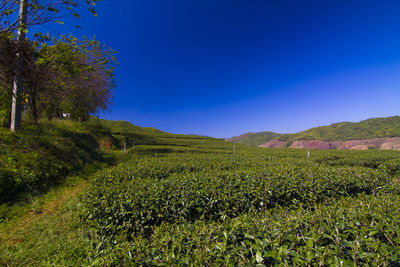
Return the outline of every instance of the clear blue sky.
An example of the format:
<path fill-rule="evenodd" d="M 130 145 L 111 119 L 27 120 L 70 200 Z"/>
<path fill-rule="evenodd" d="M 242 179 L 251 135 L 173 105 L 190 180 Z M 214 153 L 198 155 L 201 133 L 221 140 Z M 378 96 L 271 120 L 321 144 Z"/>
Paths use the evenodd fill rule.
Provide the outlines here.
<path fill-rule="evenodd" d="M 83 12 L 79 23 L 83 29 L 74 32 L 75 36 L 86 35 L 96 35 L 97 39 L 118 51 L 119 68 L 116 72 L 118 82 L 110 112 L 103 114 L 103 118 L 129 121 L 140 126 L 149 126 L 175 133 L 192 133 L 220 137 L 229 137 L 250 131 L 296 132 L 312 127 L 343 121 L 358 121 L 369 118 L 399 115 L 400 111 L 400 1 L 338 0 L 333 1 L 237 0 L 103 0 L 98 6 L 98 18 Z M 67 22 L 65 26 L 56 28 L 66 33 L 72 29 Z"/>

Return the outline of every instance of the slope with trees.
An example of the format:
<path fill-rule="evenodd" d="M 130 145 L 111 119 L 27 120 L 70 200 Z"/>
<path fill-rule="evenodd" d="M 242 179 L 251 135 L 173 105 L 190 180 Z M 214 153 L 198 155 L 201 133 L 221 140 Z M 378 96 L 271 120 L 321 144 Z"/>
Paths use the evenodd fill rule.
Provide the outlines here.
<path fill-rule="evenodd" d="M 35 124 L 41 116 L 51 119 L 59 116 L 63 113 L 72 113 L 73 119 L 86 120 L 90 114 L 95 114 L 108 108 L 111 96 L 111 90 L 115 84 L 113 74 L 115 59 L 115 52 L 102 45 L 94 39 L 82 38 L 82 40 L 72 37 L 61 36 L 58 40 L 46 34 L 38 32 L 34 33 L 34 40 L 29 40 L 24 37 L 31 26 L 48 23 L 63 23 L 59 20 L 68 16 L 80 17 L 77 11 L 82 4 L 86 4 L 93 15 L 97 15 L 94 7 L 99 0 L 74 1 L 32 0 L 22 0 L 18 1 L 8 0 L 2 0 L 0 4 L 0 89 L 1 93 L 0 102 L 0 119 L 3 125 L 11 125 L 11 130 L 15 132 L 20 126 L 22 109 L 28 109 L 31 114 L 30 118 Z"/>
<path fill-rule="evenodd" d="M 256 146 L 278 138 L 282 135 L 277 133 L 266 131 L 264 132 L 252 133 L 254 132 L 247 133 L 227 139 L 229 141 L 237 143 L 250 145 L 252 146 Z M 264 141 L 267 140 L 269 141 Z"/>
<path fill-rule="evenodd" d="M 250 145 L 259 145 L 276 139 L 290 143 L 291 143 L 297 140 L 311 140 L 334 141 L 341 141 L 354 140 L 378 138 L 400 137 L 400 116 L 391 116 L 393 117 L 381 118 L 374 118 L 365 120 L 357 123 L 351 122 L 345 122 L 337 123 L 327 126 L 322 126 L 291 134 L 276 134 L 269 132 L 265 132 L 246 134 L 240 136 L 227 139 L 228 141 Z"/>

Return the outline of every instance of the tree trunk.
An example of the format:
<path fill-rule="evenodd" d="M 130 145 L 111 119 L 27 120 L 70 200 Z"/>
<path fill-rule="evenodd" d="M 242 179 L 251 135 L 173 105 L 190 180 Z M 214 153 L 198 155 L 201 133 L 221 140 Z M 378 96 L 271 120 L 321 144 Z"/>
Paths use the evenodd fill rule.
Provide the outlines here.
<path fill-rule="evenodd" d="M 35 91 L 31 93 L 31 104 L 30 102 L 31 106 L 32 115 L 34 123 L 35 124 L 39 123 L 38 122 L 38 113 L 37 106 L 36 95 L 36 91 Z"/>
<path fill-rule="evenodd" d="M 26 22 L 27 0 L 20 0 L 19 15 L 19 26 L 17 39 L 18 51 L 16 57 L 16 69 L 14 79 L 12 97 L 11 120 L 10 130 L 14 132 L 20 128 L 21 118 L 21 94 L 23 82 L 23 76 L 24 60 L 22 50 L 22 44 L 25 39 L 26 26 Z"/>

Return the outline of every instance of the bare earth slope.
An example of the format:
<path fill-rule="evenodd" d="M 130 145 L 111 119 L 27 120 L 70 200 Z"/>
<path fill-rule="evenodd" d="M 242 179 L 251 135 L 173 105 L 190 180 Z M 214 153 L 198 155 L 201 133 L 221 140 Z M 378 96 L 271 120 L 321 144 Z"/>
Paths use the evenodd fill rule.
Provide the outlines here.
<path fill-rule="evenodd" d="M 290 145 L 286 142 L 275 140 L 270 141 L 264 144 L 259 145 L 259 147 L 274 148 L 282 148 L 286 147 L 293 148 L 324 149 L 322 150 L 331 149 L 339 149 L 362 150 L 374 149 L 385 150 L 400 150 L 400 137 L 396 137 L 392 138 L 378 138 L 358 140 L 340 141 L 332 141 L 310 140 L 299 140 L 295 141 Z"/>

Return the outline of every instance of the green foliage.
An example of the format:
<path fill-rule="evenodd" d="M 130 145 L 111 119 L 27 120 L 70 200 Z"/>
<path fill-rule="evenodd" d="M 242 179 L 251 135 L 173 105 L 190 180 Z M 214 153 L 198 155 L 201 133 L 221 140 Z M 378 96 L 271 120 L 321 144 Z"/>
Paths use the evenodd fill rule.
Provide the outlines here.
<path fill-rule="evenodd" d="M 62 113 L 70 113 L 71 118 L 78 120 L 88 120 L 91 114 L 96 114 L 103 110 L 107 110 L 110 103 L 111 91 L 115 86 L 115 81 L 113 72 L 117 64 L 115 56 L 116 52 L 104 45 L 102 45 L 94 38 L 88 38 L 84 37 L 80 40 L 70 35 L 68 36 L 61 36 L 59 40 L 53 39 L 51 45 L 46 43 L 41 46 L 36 53 L 37 55 L 30 66 L 32 70 L 27 76 L 27 85 L 28 105 L 35 122 L 40 117 L 44 117 L 49 119 L 54 118 L 61 117 Z"/>
<path fill-rule="evenodd" d="M 105 138 L 113 148 L 122 148 L 123 143 L 134 142 L 136 147 L 129 149 L 118 165 L 99 172 L 89 180 L 89 186 L 80 201 L 39 223 L 28 231 L 25 242 L 15 245 L 8 243 L 0 246 L 0 265 L 58 265 L 207 266 L 386 266 L 400 265 L 400 230 L 398 226 L 400 201 L 399 156 L 397 151 L 346 151 L 341 150 L 313 151 L 309 158 L 305 150 L 263 149 L 236 144 L 233 151 L 233 144 L 219 139 L 190 135 L 176 135 L 152 129 L 138 127 L 125 122 L 111 122 L 92 118 L 87 122 L 59 121 L 41 125 L 42 129 L 30 128 L 16 135 L 5 131 L 2 135 L 3 143 L 26 151 L 38 151 L 39 146 L 30 149 L 23 140 L 38 130 L 38 136 L 59 137 L 48 147 L 59 146 L 70 153 L 78 153 L 81 162 L 93 160 Z M 16 178 L 12 169 L 17 166 L 10 163 L 4 177 Z M 98 153 L 99 159 L 105 154 Z"/>
<path fill-rule="evenodd" d="M 103 253 L 99 253 L 106 262 L 121 263 L 129 263 L 135 265 L 184 265 L 273 266 L 277 265 L 292 266 L 359 266 L 363 265 L 382 266 L 388 265 L 395 266 L 399 263 L 399 230 L 395 223 L 400 219 L 396 207 L 400 200 L 398 195 L 378 196 L 361 196 L 353 198 L 348 197 L 333 201 L 317 204 L 310 209 L 301 207 L 290 209 L 280 207 L 257 213 L 247 213 L 233 219 L 227 219 L 222 222 L 214 222 L 198 221 L 194 223 L 174 224 L 166 223 L 153 228 L 153 235 L 148 238 L 140 236 L 128 244 L 116 241 L 115 249 L 107 250 L 103 244 Z"/>
<path fill-rule="evenodd" d="M 267 142 L 278 138 L 282 135 L 277 133 L 267 131 L 266 132 L 252 133 L 246 133 L 242 135 L 230 138 L 228 140 L 232 142 L 249 145 L 254 146 L 256 146 Z"/>
<path fill-rule="evenodd" d="M 387 176 L 364 168 L 333 168 L 325 166 L 311 165 L 303 160 L 282 159 L 276 160 L 258 156 L 254 157 L 237 155 L 227 158 L 225 154 L 217 155 L 202 154 L 189 156 L 172 153 L 167 156 L 159 158 L 139 156 L 93 180 L 91 194 L 87 196 L 88 204 L 96 203 L 90 207 L 91 217 L 99 220 L 99 225 L 104 227 L 104 232 L 128 231 L 127 235 L 148 229 L 163 222 L 177 222 L 194 221 L 200 219 L 217 220 L 223 217 L 234 217 L 246 211 L 260 211 L 280 205 L 287 206 L 299 203 L 307 204 L 321 201 L 325 198 L 352 195 L 363 192 L 369 194 L 379 187 L 387 183 Z"/>
<path fill-rule="evenodd" d="M 35 211 L 35 215 L 23 213 L 25 217 L 33 217 L 31 221 L 26 222 L 22 228 L 20 224 L 14 222 L 11 224 L 0 224 L 0 266 L 76 266 L 83 265 L 87 266 L 87 253 L 88 248 L 84 237 L 81 233 L 81 227 L 79 219 L 79 202 L 77 196 L 73 195 L 66 198 L 64 194 L 69 195 L 71 188 L 58 188 L 45 196 L 45 200 L 38 198 L 45 203 L 36 204 L 36 208 L 32 205 L 28 205 L 29 208 Z M 54 207 L 53 202 L 61 202 L 57 209 L 52 208 L 51 212 L 45 216 L 41 216 L 40 212 L 46 207 L 50 205 Z M 22 220 L 26 220 L 23 216 Z"/>
<path fill-rule="evenodd" d="M 10 123 L 10 118 L 11 108 L 9 104 L 11 97 L 11 91 L 9 90 L 3 90 L 5 91 L 1 91 L 0 98 L 0 127 L 8 127 Z"/>
<path fill-rule="evenodd" d="M 209 146 L 197 146 L 198 139 L 171 139 L 169 146 L 162 145 L 138 146 L 117 166 L 95 176 L 82 200 L 85 206 L 84 221 L 95 230 L 88 235 L 93 249 L 90 257 L 102 264 L 167 265 L 251 265 L 267 266 L 281 264 L 290 265 L 338 265 L 343 264 L 368 265 L 399 264 L 399 259 L 400 231 L 395 222 L 400 219 L 396 208 L 400 204 L 399 187 L 395 182 L 397 178 L 399 154 L 394 151 L 316 151 L 309 159 L 303 150 L 267 149 L 256 149 L 238 145 L 236 153 L 228 149 L 229 143 L 213 140 Z"/>
<path fill-rule="evenodd" d="M 5 129 L 0 128 L 0 203 L 19 200 L 23 196 L 38 194 L 63 181 L 65 177 L 73 172 L 81 169 L 87 164 L 106 162 L 108 160 L 106 155 L 100 149 L 100 144 L 104 139 L 108 140 L 112 139 L 111 133 L 104 129 L 100 130 L 101 126 L 91 122 L 81 124 L 72 122 L 68 125 L 62 122 L 47 123 L 43 122 L 36 126 L 25 127 L 23 130 L 15 134 Z"/>
<path fill-rule="evenodd" d="M 400 116 L 392 116 L 394 117 L 382 118 L 375 118 L 362 121 L 358 123 L 352 123 L 348 122 L 336 123 L 329 126 L 323 126 L 314 128 L 292 135 L 283 136 L 278 139 L 285 140 L 301 140 L 299 139 L 308 140 L 314 139 L 318 140 L 331 141 L 339 140 L 343 141 L 345 140 L 368 139 L 372 138 L 395 137 L 400 136 Z"/>
<path fill-rule="evenodd" d="M 80 16 L 77 12 L 83 10 L 79 7 L 86 6 L 82 3 L 86 2 L 88 11 L 94 16 L 98 16 L 95 7 L 97 2 L 102 0 L 89 0 L 85 1 L 73 0 L 66 0 L 53 2 L 38 0 L 33 1 L 27 1 L 27 19 L 24 26 L 25 32 L 31 26 L 49 23 L 59 23 L 63 24 L 64 22 L 59 19 L 73 16 L 78 19 Z M 21 27 L 18 23 L 18 16 L 14 16 L 19 10 L 19 1 L 9 0 L 2 0 L 0 12 L 0 22 L 2 26 L 0 30 L 0 38 L 6 36 L 10 35 Z M 41 33 L 36 33 L 35 36 L 41 36 Z"/>

